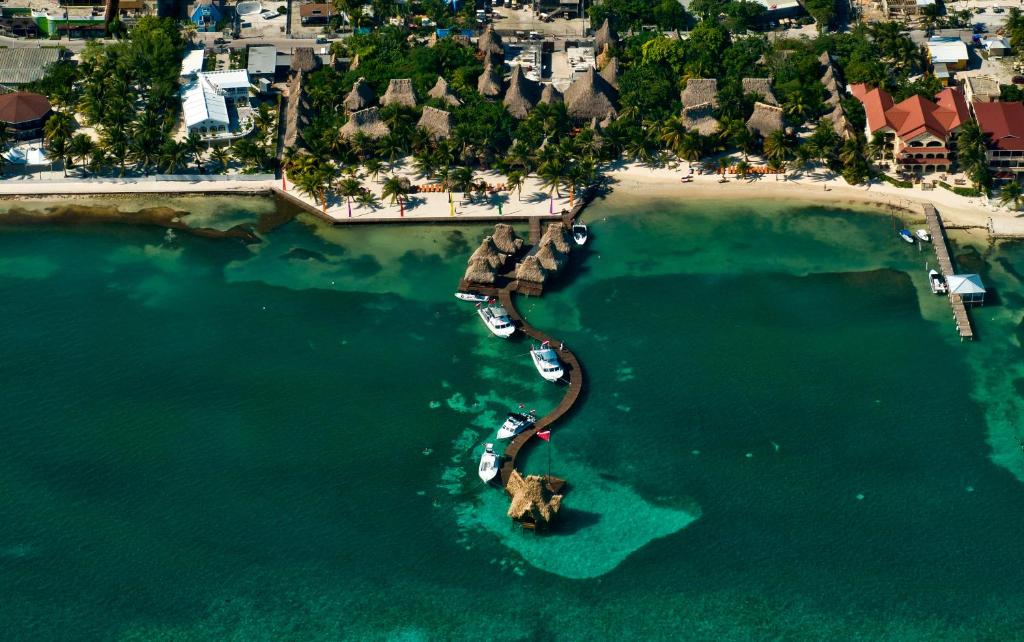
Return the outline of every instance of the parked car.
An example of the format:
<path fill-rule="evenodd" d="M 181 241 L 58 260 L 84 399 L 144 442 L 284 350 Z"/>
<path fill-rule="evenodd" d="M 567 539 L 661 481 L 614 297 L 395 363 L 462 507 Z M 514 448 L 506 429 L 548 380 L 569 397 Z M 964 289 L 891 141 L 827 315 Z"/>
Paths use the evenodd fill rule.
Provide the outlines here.
<path fill-rule="evenodd" d="M 218 45 L 222 44 L 226 44 L 227 40 L 222 37 L 218 37 L 214 39 L 214 44 L 218 44 Z"/>
<path fill-rule="evenodd" d="M 1018 75 L 1012 77 L 1012 83 L 1017 84 L 1024 84 L 1024 76 Z"/>
<path fill-rule="evenodd" d="M 995 7 L 992 9 L 993 13 L 1000 14 L 1004 13 L 1005 9 L 1002 7 Z"/>

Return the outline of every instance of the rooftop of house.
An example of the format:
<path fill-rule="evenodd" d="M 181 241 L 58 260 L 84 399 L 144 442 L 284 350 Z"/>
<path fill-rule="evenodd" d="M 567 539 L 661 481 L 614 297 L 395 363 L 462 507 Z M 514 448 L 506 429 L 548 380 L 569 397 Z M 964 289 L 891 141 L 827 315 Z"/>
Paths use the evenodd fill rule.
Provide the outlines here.
<path fill-rule="evenodd" d="M 1024 103 L 1018 102 L 975 102 L 973 106 L 976 118 L 982 131 L 988 135 L 991 147 L 1002 150 L 1013 151 L 1019 151 L 1024 150 Z"/>
<path fill-rule="evenodd" d="M 851 92 L 864 106 L 869 129 L 873 133 L 888 127 L 902 140 L 911 140 L 925 133 L 944 139 L 970 118 L 966 102 L 961 91 L 953 88 L 945 88 L 935 96 L 935 101 L 928 100 L 917 95 L 912 96 L 897 104 L 893 104 L 893 98 L 885 91 L 878 88 L 867 88 L 864 84 L 851 85 Z"/>

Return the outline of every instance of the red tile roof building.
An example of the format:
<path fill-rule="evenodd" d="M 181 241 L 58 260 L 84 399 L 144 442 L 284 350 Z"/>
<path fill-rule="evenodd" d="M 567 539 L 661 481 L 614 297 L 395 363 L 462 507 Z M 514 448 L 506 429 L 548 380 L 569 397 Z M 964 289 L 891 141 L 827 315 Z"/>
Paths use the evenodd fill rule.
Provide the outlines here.
<path fill-rule="evenodd" d="M 975 102 L 973 105 L 975 116 L 982 131 L 987 135 L 989 167 L 995 178 L 1005 180 L 1021 179 L 1024 174 L 1024 102 Z"/>
<path fill-rule="evenodd" d="M 928 173 L 936 171 L 948 171 L 955 160 L 955 134 L 970 117 L 967 104 L 960 89 L 946 88 L 935 96 L 935 102 L 915 95 L 897 104 L 884 89 L 870 88 L 862 83 L 850 86 L 851 92 L 863 105 L 866 113 L 868 138 L 880 132 L 891 145 L 896 164 L 903 171 L 915 173 Z"/>

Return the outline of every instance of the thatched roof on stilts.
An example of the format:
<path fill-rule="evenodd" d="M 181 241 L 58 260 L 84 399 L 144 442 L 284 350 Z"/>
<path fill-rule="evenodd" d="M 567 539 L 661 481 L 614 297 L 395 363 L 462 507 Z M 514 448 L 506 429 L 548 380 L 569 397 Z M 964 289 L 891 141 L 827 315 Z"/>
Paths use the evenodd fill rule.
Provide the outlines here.
<path fill-rule="evenodd" d="M 529 521 L 535 523 L 550 523 L 561 508 L 562 495 L 554 494 L 551 490 L 543 477 L 531 475 L 524 478 L 518 471 L 513 470 L 506 486 L 506 490 L 512 498 L 507 514 L 512 518 L 518 521 Z"/>
<path fill-rule="evenodd" d="M 396 104 L 405 106 L 410 108 L 415 107 L 417 103 L 411 79 L 391 79 L 388 87 L 384 95 L 381 99 L 381 104 L 384 105 Z"/>
<path fill-rule="evenodd" d="M 550 104 L 561 103 L 563 102 L 563 94 L 551 84 L 545 84 L 541 93 L 540 103 Z"/>
<path fill-rule="evenodd" d="M 458 106 L 462 103 L 457 96 L 451 91 L 446 80 L 442 76 L 438 76 L 437 80 L 432 89 L 428 91 L 427 97 L 439 100 L 450 106 Z"/>
<path fill-rule="evenodd" d="M 350 112 L 355 112 L 363 110 L 373 106 L 376 102 L 376 96 L 372 88 L 367 84 L 363 78 L 359 78 L 354 84 L 351 90 L 346 96 L 343 102 L 344 107 Z"/>
<path fill-rule="evenodd" d="M 524 240 L 517 236 L 512 226 L 506 223 L 499 223 L 495 225 L 494 232 L 492 236 L 493 243 L 500 252 L 509 255 L 514 255 L 518 253 L 524 244 Z"/>
<path fill-rule="evenodd" d="M 521 66 L 517 65 L 513 67 L 508 89 L 503 100 L 504 105 L 511 115 L 520 120 L 525 119 L 530 111 L 540 101 L 540 88 L 537 82 L 526 78 Z"/>
<path fill-rule="evenodd" d="M 477 90 L 483 96 L 489 98 L 494 98 L 500 95 L 503 90 L 503 80 L 499 74 L 495 71 L 492 65 L 488 62 L 485 66 L 484 71 L 478 79 Z"/>
<path fill-rule="evenodd" d="M 496 276 L 495 272 L 490 266 L 486 260 L 471 258 L 468 263 L 464 278 L 467 282 L 482 284 L 493 284 L 496 280 Z"/>
<path fill-rule="evenodd" d="M 542 267 L 549 272 L 557 272 L 568 263 L 568 256 L 559 251 L 555 248 L 553 244 L 548 238 L 542 241 L 534 255 Z"/>
<path fill-rule="evenodd" d="M 432 139 L 437 140 L 441 140 L 449 138 L 454 125 L 454 121 L 452 116 L 449 112 L 428 106 L 424 106 L 421 117 L 418 122 L 417 127 L 427 132 Z"/>
<path fill-rule="evenodd" d="M 553 222 L 548 224 L 540 240 L 539 244 L 552 243 L 557 250 L 564 254 L 568 254 L 571 250 L 573 246 L 573 240 L 568 228 L 562 222 Z"/>
<path fill-rule="evenodd" d="M 760 102 L 756 102 L 751 117 L 746 121 L 746 125 L 749 130 L 763 138 L 768 136 L 772 132 L 783 129 L 783 111 L 781 107 L 770 105 Z"/>
<path fill-rule="evenodd" d="M 536 256 L 530 255 L 517 264 L 515 275 L 518 280 L 541 284 L 546 281 L 547 273 L 541 265 Z"/>
<path fill-rule="evenodd" d="M 585 72 L 577 77 L 565 92 L 564 99 L 568 113 L 573 118 L 579 120 L 589 120 L 595 117 L 603 119 L 617 114 L 616 102 L 617 98 L 617 91 L 591 67 Z"/>
<path fill-rule="evenodd" d="M 357 133 L 362 133 L 373 139 L 378 139 L 388 135 L 390 131 L 386 123 L 381 119 L 378 107 L 372 107 L 350 114 L 348 121 L 340 128 L 340 137 L 345 138 L 354 137 Z"/>
<path fill-rule="evenodd" d="M 507 256 L 498 249 L 491 236 L 485 236 L 480 245 L 471 256 L 469 260 L 480 260 L 484 261 L 494 270 L 500 268 L 505 262 Z"/>

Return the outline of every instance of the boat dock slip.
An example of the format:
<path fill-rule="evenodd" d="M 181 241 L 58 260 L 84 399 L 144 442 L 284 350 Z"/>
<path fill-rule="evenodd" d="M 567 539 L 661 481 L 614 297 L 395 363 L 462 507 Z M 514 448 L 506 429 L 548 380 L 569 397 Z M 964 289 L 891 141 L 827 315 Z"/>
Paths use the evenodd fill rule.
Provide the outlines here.
<path fill-rule="evenodd" d="M 939 269 L 943 277 L 947 278 L 955 274 L 944 227 L 940 216 L 934 206 L 926 203 L 924 210 L 928 230 L 932 238 L 932 244 L 935 251 Z M 974 338 L 973 329 L 964 302 L 959 295 L 951 293 L 947 296 L 952 307 L 953 317 L 958 333 L 962 340 Z"/>

